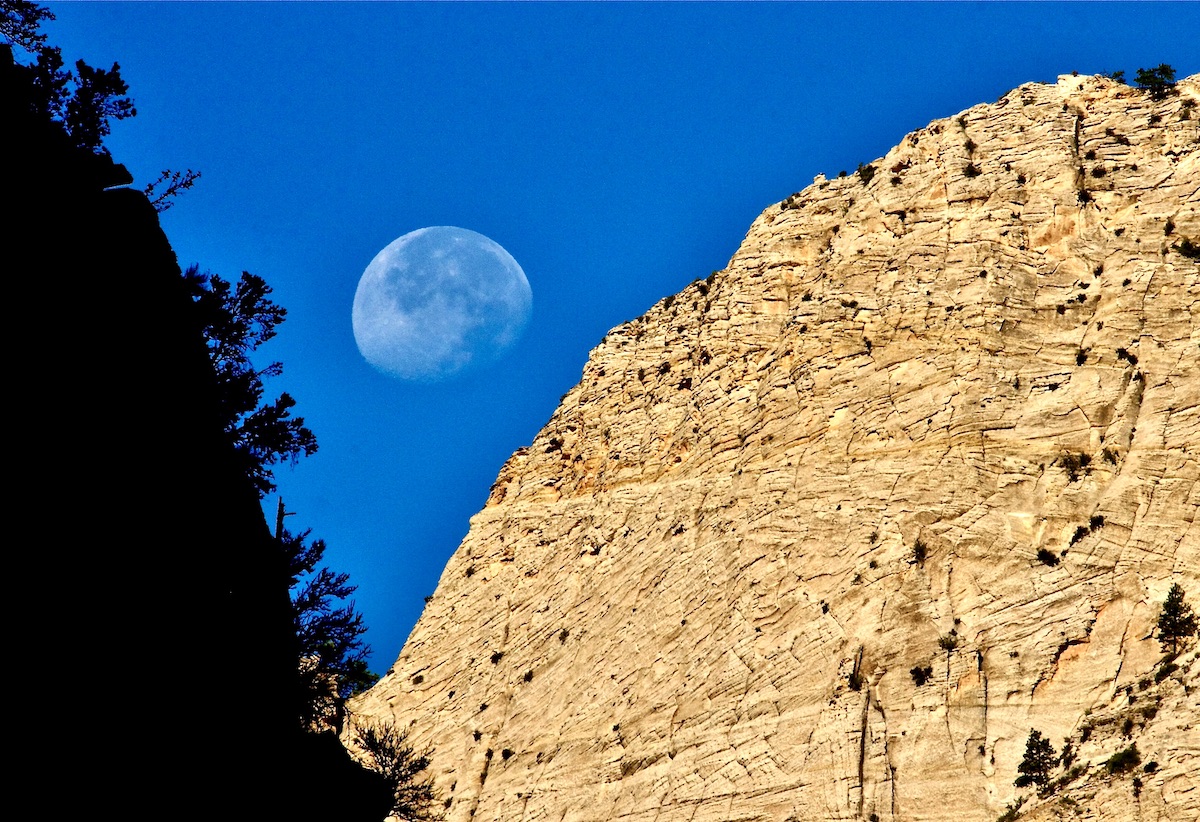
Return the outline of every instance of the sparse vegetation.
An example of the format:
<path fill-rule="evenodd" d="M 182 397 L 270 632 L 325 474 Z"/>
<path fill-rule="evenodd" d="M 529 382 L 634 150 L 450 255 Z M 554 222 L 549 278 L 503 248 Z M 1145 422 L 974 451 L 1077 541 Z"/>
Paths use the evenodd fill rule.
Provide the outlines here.
<path fill-rule="evenodd" d="M 391 815 L 410 822 L 432 822 L 443 818 L 430 776 L 424 772 L 429 768 L 431 751 L 417 752 L 408 741 L 407 734 L 390 723 L 372 723 L 355 729 L 355 743 L 362 753 L 365 765 L 383 777 L 393 797 Z"/>
<path fill-rule="evenodd" d="M 868 184 L 873 178 L 876 172 L 874 165 L 865 165 L 860 162 L 855 172 L 864 185 Z"/>
<path fill-rule="evenodd" d="M 1148 92 L 1151 98 L 1160 102 L 1176 92 L 1175 85 L 1175 71 L 1171 65 L 1165 63 L 1153 68 L 1138 68 L 1135 77 L 1135 82 L 1138 87 Z"/>
<path fill-rule="evenodd" d="M 1059 761 L 1049 740 L 1043 737 L 1039 731 L 1031 729 L 1026 745 L 1024 757 L 1018 768 L 1019 775 L 1014 782 L 1015 787 L 1026 787 L 1033 785 L 1043 787 L 1049 784 L 1051 771 Z"/>
<path fill-rule="evenodd" d="M 1112 755 L 1104 764 L 1105 770 L 1111 775 L 1124 773 L 1136 767 L 1141 761 L 1140 753 L 1138 752 L 1136 743 L 1132 743 L 1130 746 Z"/>
<path fill-rule="evenodd" d="M 1091 462 L 1090 455 L 1083 453 L 1077 454 L 1069 453 L 1061 456 L 1058 461 L 1061 466 L 1066 470 L 1069 482 L 1073 483 L 1079 480 L 1082 473 L 1086 472 Z"/>
<path fill-rule="evenodd" d="M 932 666 L 915 666 L 909 671 L 915 685 L 919 687 L 924 685 L 932 678 Z"/>
<path fill-rule="evenodd" d="M 1186 258 L 1200 260 L 1200 244 L 1193 243 L 1190 239 L 1185 238 L 1179 243 L 1172 247 Z"/>
<path fill-rule="evenodd" d="M 1005 812 L 997 818 L 997 822 L 1015 822 L 1019 817 L 1019 812 L 1025 801 L 1025 797 L 1021 797 L 1006 806 Z"/>
<path fill-rule="evenodd" d="M 1176 583 L 1171 587 L 1161 608 L 1157 623 L 1160 644 L 1165 651 L 1169 646 L 1172 656 L 1178 653 L 1180 641 L 1186 640 L 1197 633 L 1197 620 L 1191 608 L 1184 600 L 1184 592 L 1180 584 Z"/>
<path fill-rule="evenodd" d="M 955 651 L 962 642 L 953 628 L 949 634 L 943 635 L 939 638 L 939 647 L 949 655 Z"/>
<path fill-rule="evenodd" d="M 925 560 L 927 556 L 927 547 L 923 540 L 919 538 L 914 542 L 913 549 L 913 555 L 914 561 L 918 564 L 922 564 Z"/>
<path fill-rule="evenodd" d="M 1060 560 L 1059 556 L 1055 554 L 1051 551 L 1045 548 L 1040 548 L 1037 553 L 1037 560 L 1050 567 L 1058 566 Z"/>
<path fill-rule="evenodd" d="M 1178 670 L 1178 666 L 1173 660 L 1173 656 L 1170 656 L 1161 663 L 1159 668 L 1155 673 L 1154 679 L 1155 683 L 1160 683 L 1173 673 Z"/>

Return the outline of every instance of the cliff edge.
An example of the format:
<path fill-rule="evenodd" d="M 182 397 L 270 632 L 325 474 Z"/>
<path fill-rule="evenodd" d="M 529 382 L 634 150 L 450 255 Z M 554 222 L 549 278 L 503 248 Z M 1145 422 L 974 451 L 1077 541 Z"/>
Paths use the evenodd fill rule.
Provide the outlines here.
<path fill-rule="evenodd" d="M 392 670 L 354 706 L 360 717 L 393 717 L 436 750 L 432 763 L 449 819 L 591 821 L 992 820 L 1026 796 L 1021 818 L 1177 820 L 1200 817 L 1200 666 L 1194 641 L 1168 666 L 1153 631 L 1159 607 L 1172 583 L 1200 602 L 1200 167 L 1200 76 L 1187 77 L 1165 101 L 1105 78 L 1064 76 L 1054 85 L 1029 84 L 913 133 L 856 175 L 817 182 L 759 215 L 728 266 L 607 334 L 535 442 L 509 459 Z M 1031 728 L 1074 753 L 1043 798 L 1013 786 Z M 1142 761 L 1132 771 L 1103 765 L 1134 743 Z"/>

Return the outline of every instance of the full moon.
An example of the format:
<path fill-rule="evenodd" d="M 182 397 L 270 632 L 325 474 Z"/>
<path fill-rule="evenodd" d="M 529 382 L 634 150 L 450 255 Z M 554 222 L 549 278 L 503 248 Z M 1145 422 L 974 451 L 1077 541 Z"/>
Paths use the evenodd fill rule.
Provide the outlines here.
<path fill-rule="evenodd" d="M 496 359 L 520 337 L 531 314 L 532 292 L 523 270 L 505 249 L 487 237 L 470 230 L 446 225 L 415 230 L 393 241 L 375 256 L 360 278 L 353 304 L 352 323 L 357 347 L 367 362 L 383 373 L 400 379 L 436 381 Z"/>

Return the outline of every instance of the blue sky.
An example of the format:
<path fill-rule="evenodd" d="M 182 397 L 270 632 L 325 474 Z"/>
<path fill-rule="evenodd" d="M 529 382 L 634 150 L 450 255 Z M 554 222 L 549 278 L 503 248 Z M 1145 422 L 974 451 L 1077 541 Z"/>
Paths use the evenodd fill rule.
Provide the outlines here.
<path fill-rule="evenodd" d="M 1032 81 L 1050 81 L 1073 70 L 1088 74 L 1169 63 L 1183 76 L 1200 70 L 1200 5 L 1176 3 L 1020 4 L 186 3 L 49 3 L 58 19 L 44 27 L 67 61 L 119 62 L 137 105 L 138 117 L 116 124 L 106 144 L 142 186 L 164 169 L 198 169 L 203 177 L 161 220 L 181 262 L 235 279 L 243 269 L 264 277 L 290 314 L 261 357 L 285 364 L 268 392 L 290 391 L 321 444 L 319 453 L 276 475 L 295 529 L 310 527 L 330 544 L 325 559 L 355 582 L 379 673 L 390 666 L 505 459 L 538 432 L 607 330 L 642 313 L 658 299 L 725 265 L 759 211 L 813 181 L 877 158 L 909 131 Z M 359 276 L 382 247 L 411 230 L 432 225 L 459 225 L 498 241 L 521 264 L 533 289 L 533 315 L 523 338 L 500 361 L 455 379 L 426 385 L 389 379 L 365 363 L 354 344 L 349 314 Z"/>

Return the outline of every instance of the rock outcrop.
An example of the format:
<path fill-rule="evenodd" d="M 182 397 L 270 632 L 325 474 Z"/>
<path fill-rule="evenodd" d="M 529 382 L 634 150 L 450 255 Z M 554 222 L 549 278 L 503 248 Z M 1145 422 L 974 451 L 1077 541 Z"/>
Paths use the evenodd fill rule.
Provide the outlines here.
<path fill-rule="evenodd" d="M 1194 641 L 1168 666 L 1153 631 L 1159 606 L 1173 582 L 1200 603 L 1200 172 L 1200 77 L 1187 78 L 1164 100 L 1104 78 L 1064 76 L 1054 85 L 1030 84 L 906 136 L 889 154 L 846 178 L 818 181 L 759 215 L 729 265 L 607 334 L 542 432 L 507 462 L 394 667 L 355 707 L 361 717 L 394 717 L 428 746 L 449 819 L 661 822 L 827 820 L 994 820 L 1023 797 L 1022 819 L 1173 820 L 1200 818 L 1200 666 Z M 1031 728 L 1073 751 L 1072 767 L 1044 798 L 1013 786 Z M 1134 743 L 1141 760 L 1131 771 L 1102 764 Z"/>

